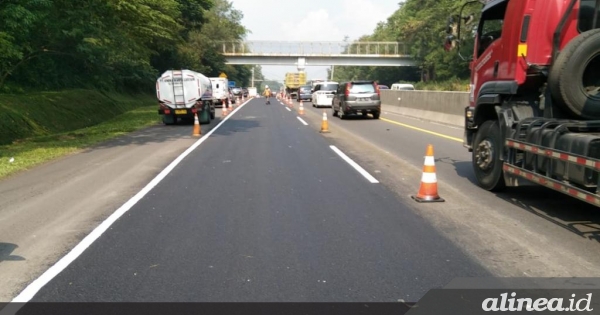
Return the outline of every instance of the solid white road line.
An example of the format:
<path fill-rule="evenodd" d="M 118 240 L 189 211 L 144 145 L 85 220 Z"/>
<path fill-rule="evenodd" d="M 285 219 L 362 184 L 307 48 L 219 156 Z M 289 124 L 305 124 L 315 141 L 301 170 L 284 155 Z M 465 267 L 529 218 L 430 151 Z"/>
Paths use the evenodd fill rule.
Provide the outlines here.
<path fill-rule="evenodd" d="M 288 107 L 286 107 L 287 110 L 291 112 L 291 109 Z"/>
<path fill-rule="evenodd" d="M 188 155 L 205 141 L 214 132 L 247 103 L 252 99 L 249 99 L 235 109 L 228 115 L 217 125 L 203 136 L 172 162 L 140 191 L 119 208 L 97 227 L 79 243 L 66 255 L 25 288 L 19 295 L 12 300 L 13 303 L 24 303 L 30 301 L 39 290 L 73 262 L 77 258 L 115 222 L 128 211 L 160 182 Z"/>
<path fill-rule="evenodd" d="M 305 122 L 302 118 L 298 117 L 297 118 L 298 120 L 306 126 L 309 124 Z"/>
<path fill-rule="evenodd" d="M 378 183 L 380 182 L 376 179 L 360 166 L 335 146 L 331 145 L 330 148 L 335 152 L 344 160 L 354 168 L 362 175 L 368 180 L 372 183 Z"/>

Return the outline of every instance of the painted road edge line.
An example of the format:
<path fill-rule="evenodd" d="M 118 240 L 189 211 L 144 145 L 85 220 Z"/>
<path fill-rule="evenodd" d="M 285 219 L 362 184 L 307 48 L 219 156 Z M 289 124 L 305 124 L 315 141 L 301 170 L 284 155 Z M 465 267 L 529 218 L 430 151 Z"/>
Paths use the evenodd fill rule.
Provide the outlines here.
<path fill-rule="evenodd" d="M 31 283 L 18 295 L 11 301 L 14 303 L 25 303 L 31 300 L 39 290 L 67 267 L 77 258 L 114 223 L 129 210 L 159 183 L 188 155 L 202 143 L 234 114 L 253 99 L 249 99 L 235 109 L 218 124 L 193 144 L 185 151 L 174 160 L 153 179 L 140 191 L 121 206 L 99 225 L 93 230 L 69 252 L 48 269 L 39 277 Z"/>
<path fill-rule="evenodd" d="M 380 182 L 376 179 L 360 166 L 335 146 L 331 145 L 330 144 L 330 148 L 335 152 L 344 160 L 354 168 L 362 175 L 368 180 L 372 183 L 378 183 Z"/>
<path fill-rule="evenodd" d="M 444 138 L 462 143 L 463 139 L 458 138 L 431 131 L 426 129 L 421 128 L 406 124 L 402 123 L 392 120 L 381 117 L 380 116 L 380 120 L 390 123 L 405 127 L 411 129 L 438 136 Z"/>
<path fill-rule="evenodd" d="M 308 122 L 307 124 L 301 117 L 297 116 L 297 118 L 300 122 L 306 126 L 308 126 Z"/>

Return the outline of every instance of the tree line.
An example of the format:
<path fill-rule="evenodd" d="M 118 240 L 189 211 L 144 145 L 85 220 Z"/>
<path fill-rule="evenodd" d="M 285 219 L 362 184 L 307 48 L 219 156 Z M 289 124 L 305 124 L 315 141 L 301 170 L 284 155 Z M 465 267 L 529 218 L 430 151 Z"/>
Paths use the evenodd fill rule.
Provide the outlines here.
<path fill-rule="evenodd" d="M 454 52 L 445 52 L 444 47 L 448 17 L 458 14 L 465 1 L 447 0 L 407 0 L 400 3 L 398 9 L 385 20 L 379 23 L 371 34 L 360 37 L 357 41 L 383 41 L 398 42 L 402 44 L 400 50 L 413 57 L 418 67 L 369 67 L 339 66 L 334 68 L 334 80 L 339 81 L 364 79 L 377 80 L 382 84 L 388 85 L 398 82 L 455 82 L 464 85 L 464 80 L 469 78 L 469 71 L 468 62 L 464 61 Z M 466 56 L 472 49 L 472 40 L 466 40 L 461 48 L 462 54 Z"/>
<path fill-rule="evenodd" d="M 0 31 L 0 92 L 12 92 L 32 90 L 56 90 L 76 88 L 91 88 L 116 91 L 149 91 L 153 89 L 156 78 L 163 72 L 170 69 L 190 69 L 211 77 L 225 72 L 230 80 L 236 81 L 237 85 L 248 86 L 251 78 L 251 66 L 226 65 L 217 42 L 225 40 L 242 40 L 249 31 L 241 24 L 243 15 L 226 0 L 0 0 L 0 20 L 4 24 Z M 255 77 L 261 77 L 260 68 L 256 68 Z"/>

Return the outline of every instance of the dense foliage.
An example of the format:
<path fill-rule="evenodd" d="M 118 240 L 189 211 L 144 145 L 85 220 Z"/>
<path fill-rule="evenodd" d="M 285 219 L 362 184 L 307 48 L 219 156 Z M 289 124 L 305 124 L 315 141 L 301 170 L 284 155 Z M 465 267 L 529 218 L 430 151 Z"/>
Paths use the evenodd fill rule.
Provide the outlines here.
<path fill-rule="evenodd" d="M 0 30 L 0 92 L 15 92 L 25 90 L 55 90 L 77 88 L 92 88 L 121 91 L 151 90 L 158 75 L 166 70 L 184 68 L 194 70 L 209 76 L 217 76 L 223 71 L 239 85 L 248 85 L 251 77 L 250 66 L 236 66 L 226 65 L 223 56 L 218 53 L 217 40 L 242 40 L 248 31 L 241 25 L 242 14 L 226 0 L 0 0 L 0 20 L 4 26 Z"/>
<path fill-rule="evenodd" d="M 362 79 L 378 80 L 382 84 L 390 85 L 397 82 L 414 81 L 430 82 L 437 81 L 455 82 L 459 85 L 464 85 L 464 80 L 469 78 L 468 62 L 464 61 L 455 52 L 445 52 L 443 44 L 446 36 L 445 29 L 449 17 L 459 13 L 461 6 L 467 1 L 445 0 L 407 0 L 398 4 L 399 8 L 385 21 L 379 23 L 372 34 L 363 36 L 357 41 L 397 41 L 403 43 L 405 53 L 412 56 L 420 67 L 334 67 L 334 79 L 338 81 Z M 465 38 L 461 51 L 466 57 L 472 49 L 472 39 Z M 467 8 L 463 15 L 475 12 L 482 7 L 475 5 Z M 457 84 L 445 84 L 445 86 L 451 87 Z"/>

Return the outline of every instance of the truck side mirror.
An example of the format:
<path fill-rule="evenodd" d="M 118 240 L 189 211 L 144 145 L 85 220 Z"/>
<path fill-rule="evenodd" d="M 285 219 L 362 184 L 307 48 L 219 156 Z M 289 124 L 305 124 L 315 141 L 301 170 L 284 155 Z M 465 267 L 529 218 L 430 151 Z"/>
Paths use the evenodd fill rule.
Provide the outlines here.
<path fill-rule="evenodd" d="M 444 42 L 444 50 L 448 52 L 456 48 L 457 44 L 457 42 L 453 35 L 449 35 L 451 36 L 447 36 Z"/>
<path fill-rule="evenodd" d="M 457 37 L 458 35 L 458 22 L 455 16 L 450 16 L 447 23 L 446 28 L 446 34 L 452 36 Z"/>

